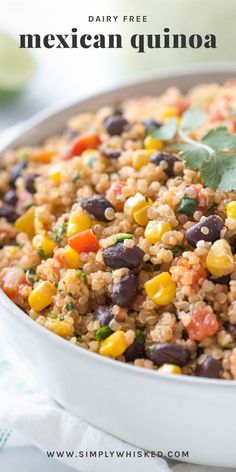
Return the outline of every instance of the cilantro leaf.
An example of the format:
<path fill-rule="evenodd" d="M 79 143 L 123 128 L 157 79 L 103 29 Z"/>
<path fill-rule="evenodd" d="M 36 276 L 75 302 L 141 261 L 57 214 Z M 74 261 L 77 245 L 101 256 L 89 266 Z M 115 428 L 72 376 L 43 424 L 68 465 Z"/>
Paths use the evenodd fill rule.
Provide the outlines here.
<path fill-rule="evenodd" d="M 206 144 L 216 151 L 223 151 L 236 150 L 236 134 L 233 135 L 229 133 L 228 129 L 224 127 L 219 127 L 210 130 L 204 135 L 201 141 L 204 144 Z"/>
<path fill-rule="evenodd" d="M 218 155 L 214 153 L 214 154 L 209 157 L 208 161 L 205 162 L 201 167 L 201 176 L 205 184 L 210 187 L 214 189 L 220 188 L 219 187 L 223 170 Z"/>
<path fill-rule="evenodd" d="M 223 158 L 221 155 L 222 161 L 222 165 L 224 165 L 223 169 L 221 169 L 222 174 L 221 175 L 221 180 L 219 186 L 219 188 L 223 191 L 227 192 L 231 190 L 236 189 L 236 155 L 223 155 Z"/>
<path fill-rule="evenodd" d="M 202 125 L 206 118 L 206 112 L 201 109 L 194 107 L 189 109 L 184 113 L 182 117 L 181 128 L 184 130 L 192 131 Z"/>
<path fill-rule="evenodd" d="M 180 145 L 178 146 L 181 151 L 182 151 L 179 157 L 185 161 L 188 168 L 193 170 L 200 169 L 203 164 L 209 159 L 209 153 L 206 149 L 201 146 L 199 146 L 192 144 L 187 144 L 185 145 Z"/>
<path fill-rule="evenodd" d="M 218 127 L 207 132 L 203 137 L 201 141 L 197 142 L 193 140 L 183 132 L 179 131 L 180 137 L 188 144 L 183 144 L 178 146 L 181 151 L 179 157 L 185 161 L 186 167 L 194 170 L 198 169 L 204 184 L 214 189 L 214 190 L 218 188 L 223 191 L 236 190 L 236 154 L 231 151 L 236 151 L 236 134 L 230 134 L 227 128 L 222 127 Z"/>
<path fill-rule="evenodd" d="M 153 128 L 150 129 L 149 134 L 150 135 L 155 138 L 165 141 L 171 140 L 176 135 L 178 127 L 178 123 L 176 118 L 171 118 L 168 122 L 157 129 Z"/>

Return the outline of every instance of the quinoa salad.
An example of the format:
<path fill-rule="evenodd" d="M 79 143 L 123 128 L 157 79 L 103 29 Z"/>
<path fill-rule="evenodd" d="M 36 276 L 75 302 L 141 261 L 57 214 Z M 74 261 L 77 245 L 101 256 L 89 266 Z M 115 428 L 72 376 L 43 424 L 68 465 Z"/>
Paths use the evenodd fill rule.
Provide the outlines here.
<path fill-rule="evenodd" d="M 0 156 L 0 286 L 10 299 L 37 323 L 77 346 L 117 360 L 164 373 L 236 380 L 236 81 L 231 80 L 224 84 L 205 84 L 197 86 L 184 95 L 177 88 L 170 88 L 159 97 L 149 96 L 131 98 L 123 102 L 101 108 L 94 113 L 88 112 L 72 117 L 60 135 L 50 137 L 37 146 L 10 150 Z"/>

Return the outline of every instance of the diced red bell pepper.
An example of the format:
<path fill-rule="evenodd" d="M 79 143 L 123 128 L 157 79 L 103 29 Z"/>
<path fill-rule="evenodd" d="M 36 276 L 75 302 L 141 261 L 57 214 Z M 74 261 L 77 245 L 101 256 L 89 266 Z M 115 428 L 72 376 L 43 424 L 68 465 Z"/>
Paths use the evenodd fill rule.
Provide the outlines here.
<path fill-rule="evenodd" d="M 65 153 L 62 157 L 63 160 L 68 160 L 75 156 L 80 156 L 85 150 L 90 149 L 97 149 L 101 142 L 100 138 L 96 135 L 95 134 L 91 135 L 87 135 L 81 136 L 75 139 L 68 147 L 68 148 Z"/>
<path fill-rule="evenodd" d="M 189 338 L 197 341 L 201 341 L 208 337 L 213 336 L 219 329 L 220 325 L 217 319 L 215 314 L 209 311 L 203 307 L 204 308 L 195 309 L 192 314 L 191 321 L 187 326 L 186 329 L 188 333 Z"/>
<path fill-rule="evenodd" d="M 97 252 L 99 249 L 99 244 L 98 240 L 94 234 L 92 230 L 85 230 L 73 236 L 68 239 L 68 243 L 71 247 L 73 249 L 79 253 L 85 252 L 86 253 L 93 252 Z"/>

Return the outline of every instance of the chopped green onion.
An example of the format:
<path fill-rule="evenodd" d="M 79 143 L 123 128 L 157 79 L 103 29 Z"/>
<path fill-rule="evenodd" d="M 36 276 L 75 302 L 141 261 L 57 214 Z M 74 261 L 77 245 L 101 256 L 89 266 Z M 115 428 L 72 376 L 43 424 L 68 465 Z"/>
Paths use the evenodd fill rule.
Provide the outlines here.
<path fill-rule="evenodd" d="M 111 333 L 112 332 L 109 326 L 103 326 L 97 330 L 96 335 L 96 337 L 95 335 L 97 341 L 100 341 L 106 339 Z"/>
<path fill-rule="evenodd" d="M 130 233 L 121 233 L 116 236 L 116 240 L 117 242 L 121 242 L 126 239 L 132 239 L 133 237 L 134 236 Z"/>
<path fill-rule="evenodd" d="M 53 240 L 58 243 L 62 241 L 63 235 L 66 231 L 66 226 L 64 223 L 63 225 L 59 224 L 59 226 L 58 224 L 54 230 Z"/>

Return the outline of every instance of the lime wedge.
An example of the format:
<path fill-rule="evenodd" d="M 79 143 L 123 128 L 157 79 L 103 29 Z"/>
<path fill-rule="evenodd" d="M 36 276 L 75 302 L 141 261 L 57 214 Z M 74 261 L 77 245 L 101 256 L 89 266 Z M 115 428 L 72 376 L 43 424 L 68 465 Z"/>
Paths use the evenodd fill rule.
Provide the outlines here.
<path fill-rule="evenodd" d="M 13 95 L 23 89 L 27 85 L 33 74 L 35 69 L 35 65 L 31 55 L 26 49 L 20 49 L 17 41 L 13 37 L 6 33 L 0 31 L 0 99 Z"/>

